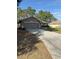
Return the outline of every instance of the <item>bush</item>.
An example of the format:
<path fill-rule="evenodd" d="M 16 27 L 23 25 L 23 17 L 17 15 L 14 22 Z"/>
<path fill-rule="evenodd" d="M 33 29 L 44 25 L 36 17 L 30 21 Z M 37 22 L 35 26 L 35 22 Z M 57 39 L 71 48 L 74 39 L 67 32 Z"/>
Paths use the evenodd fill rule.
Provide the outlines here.
<path fill-rule="evenodd" d="M 46 27 L 42 27 L 42 29 L 49 31 L 53 31 L 53 29 L 49 26 L 44 26 Z"/>

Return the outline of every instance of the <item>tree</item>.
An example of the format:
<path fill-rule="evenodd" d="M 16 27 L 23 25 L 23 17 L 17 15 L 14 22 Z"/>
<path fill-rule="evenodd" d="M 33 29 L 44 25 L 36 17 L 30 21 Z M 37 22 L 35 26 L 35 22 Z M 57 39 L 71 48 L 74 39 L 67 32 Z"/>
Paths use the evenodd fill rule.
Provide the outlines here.
<path fill-rule="evenodd" d="M 18 8 L 17 11 L 17 20 L 18 22 L 26 17 L 26 13 L 24 12 L 25 11 L 20 8 Z"/>
<path fill-rule="evenodd" d="M 21 8 L 18 8 L 18 12 L 17 12 L 19 17 L 24 17 L 25 15 L 24 9 L 23 11 Z"/>
<path fill-rule="evenodd" d="M 41 12 L 40 10 L 37 16 L 40 20 L 47 22 L 51 22 L 53 20 L 57 20 L 55 18 L 50 12 L 44 11 L 41 10 Z"/>
<path fill-rule="evenodd" d="M 28 14 L 30 15 L 28 16 L 34 16 L 36 11 L 35 9 L 32 9 L 32 7 L 28 7 L 25 12 Z"/>

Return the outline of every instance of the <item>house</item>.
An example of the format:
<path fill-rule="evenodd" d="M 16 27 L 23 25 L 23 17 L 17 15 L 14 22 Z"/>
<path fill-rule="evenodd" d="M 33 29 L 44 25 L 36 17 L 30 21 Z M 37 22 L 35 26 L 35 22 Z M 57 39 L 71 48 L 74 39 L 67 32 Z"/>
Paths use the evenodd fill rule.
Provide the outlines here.
<path fill-rule="evenodd" d="M 53 28 L 60 28 L 61 26 L 61 21 L 57 20 L 56 21 L 52 21 L 49 25 L 50 26 Z"/>
<path fill-rule="evenodd" d="M 22 20 L 19 22 L 21 24 L 19 25 L 21 28 L 30 29 L 39 29 L 43 27 L 41 26 L 48 26 L 46 25 L 48 24 L 43 21 L 41 21 L 34 17 L 29 17 L 27 18 L 26 18 Z"/>

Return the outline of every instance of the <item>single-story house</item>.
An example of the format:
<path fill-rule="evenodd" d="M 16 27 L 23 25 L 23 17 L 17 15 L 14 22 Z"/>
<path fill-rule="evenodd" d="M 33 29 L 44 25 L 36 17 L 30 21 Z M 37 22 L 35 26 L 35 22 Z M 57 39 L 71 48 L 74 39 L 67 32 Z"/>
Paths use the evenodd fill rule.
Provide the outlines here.
<path fill-rule="evenodd" d="M 56 21 L 52 21 L 49 25 L 50 26 L 53 28 L 60 28 L 61 26 L 61 21 L 57 20 Z"/>
<path fill-rule="evenodd" d="M 26 18 L 22 20 L 18 23 L 20 27 L 27 29 L 39 29 L 43 26 L 47 26 L 48 24 L 46 22 L 38 20 L 37 18 L 33 17 L 30 17 Z"/>

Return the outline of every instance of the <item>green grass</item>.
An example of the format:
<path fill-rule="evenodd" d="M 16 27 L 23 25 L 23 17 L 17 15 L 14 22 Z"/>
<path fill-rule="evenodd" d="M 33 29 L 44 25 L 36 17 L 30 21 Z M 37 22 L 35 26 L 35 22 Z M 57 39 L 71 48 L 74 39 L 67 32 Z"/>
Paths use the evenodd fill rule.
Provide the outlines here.
<path fill-rule="evenodd" d="M 58 28 L 52 28 L 49 26 L 46 27 L 45 27 L 42 29 L 49 31 L 53 31 L 59 33 L 61 33 L 61 28 L 56 27 Z"/>
<path fill-rule="evenodd" d="M 53 32 L 54 31 L 58 33 L 61 33 L 61 28 L 53 28 Z"/>

